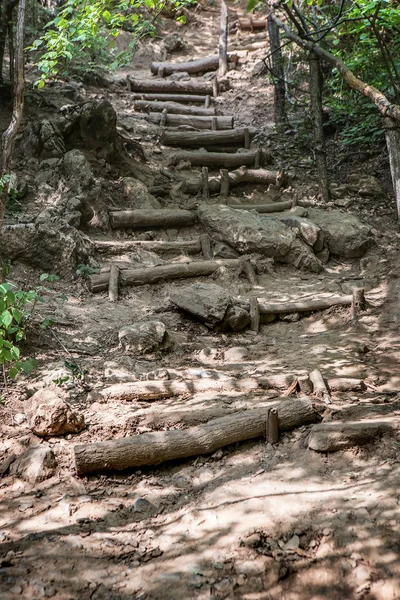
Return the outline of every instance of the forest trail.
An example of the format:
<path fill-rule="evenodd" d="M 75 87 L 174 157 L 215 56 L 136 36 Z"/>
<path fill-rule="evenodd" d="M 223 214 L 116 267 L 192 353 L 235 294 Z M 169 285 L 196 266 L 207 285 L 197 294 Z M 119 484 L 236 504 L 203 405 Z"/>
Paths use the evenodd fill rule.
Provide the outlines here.
<path fill-rule="evenodd" d="M 106 212 L 114 225 L 106 230 L 89 228 L 87 234 L 97 247 L 98 273 L 88 273 L 87 283 L 55 284 L 55 292 L 68 292 L 68 300 L 60 307 L 55 298 L 43 309 L 63 323 L 54 330 L 82 370 L 88 371 L 84 385 L 74 379 L 66 385 L 72 407 L 84 414 L 87 427 L 78 434 L 49 438 L 47 442 L 58 461 L 58 470 L 52 478 L 33 485 L 7 474 L 0 483 L 0 596 L 3 600 L 50 598 L 58 600 L 188 600 L 309 600 L 355 598 L 377 600 L 400 599 L 399 526 L 399 410 L 400 373 L 398 324 L 400 300 L 396 283 L 397 233 L 390 208 L 375 208 L 376 200 L 355 198 L 348 208 L 339 194 L 327 208 L 319 205 L 314 173 L 307 160 L 294 155 L 291 129 L 280 136 L 273 134 L 272 91 L 264 76 L 260 76 L 265 47 L 240 50 L 261 41 L 265 33 L 245 30 L 230 34 L 229 45 L 238 56 L 237 66 L 221 81 L 230 87 L 213 96 L 212 74 L 161 78 L 150 73 L 152 61 L 182 62 L 218 53 L 219 9 L 191 13 L 192 21 L 178 31 L 184 48 L 167 56 L 159 39 L 139 50 L 132 65 L 117 74 L 127 88 L 90 89 L 90 99 L 110 101 L 116 110 L 118 130 L 127 139 L 142 146 L 147 162 L 136 161 L 144 182 L 149 171 L 157 175 L 149 185 L 129 177 L 111 183 L 114 168 L 99 160 L 91 163 L 95 176 L 104 178 L 99 216 Z M 187 457 L 164 464 L 77 478 L 74 465 L 74 446 L 157 433 L 166 441 L 171 431 L 203 426 L 207 422 L 306 398 L 300 387 L 317 368 L 331 384 L 329 398 L 308 392 L 316 415 L 325 423 L 386 421 L 393 430 L 378 429 L 370 443 L 333 452 L 314 452 L 308 445 L 313 426 L 309 421 L 281 433 L 278 444 L 254 438 L 218 448 L 213 454 Z M 216 109 L 208 129 L 194 130 L 186 117 L 177 129 L 169 128 L 168 118 L 180 113 L 151 111 L 165 120 L 164 126 L 135 109 L 135 102 L 147 100 L 140 81 L 201 83 L 205 103 L 184 103 L 186 108 Z M 204 171 L 199 151 L 208 135 L 240 131 L 239 154 L 250 157 L 247 170 L 272 173 L 276 183 L 230 185 L 226 196 L 210 191 L 223 169 L 235 172 L 240 166 L 225 166 L 238 154 L 227 139 L 212 145 L 214 162 Z M 13 403 L 0 449 L 18 454 L 38 438 L 12 416 L 23 409 L 23 401 Z M 49 358 L 44 350 L 36 382 L 69 376 L 58 346 Z M 154 321 L 167 329 L 150 331 L 153 351 L 143 351 L 128 326 Z M 281 218 L 313 221 L 316 238 L 312 247 Z M 274 241 L 257 238 L 269 251 L 258 253 L 246 238 L 264 222 Z M 315 300 L 334 304 L 326 310 L 279 310 L 279 306 Z M 196 148 L 164 144 L 169 131 L 190 137 Z M 352 295 L 357 288 L 365 289 L 366 304 L 356 316 L 352 313 Z M 340 214 L 345 222 L 353 216 L 355 233 L 337 233 Z M 234 128 L 220 130 L 213 117 L 234 117 Z M 294 258 L 274 260 L 276 248 L 288 243 L 287 256 L 297 249 Z M 131 398 L 109 391 L 113 386 L 136 386 Z M 252 298 L 261 312 L 261 326 L 248 315 Z M 346 256 L 332 250 L 335 241 L 351 247 Z M 202 277 L 184 278 L 195 267 L 205 270 Z M 182 152 L 195 152 L 200 163 L 194 166 Z M 229 10 L 231 22 L 245 14 L 237 8 Z M 111 302 L 107 289 L 112 280 L 118 282 Z M 187 289 L 195 284 L 200 296 L 192 300 Z M 238 205 L 264 207 L 256 211 L 236 210 Z M 282 172 L 289 176 L 291 185 L 279 183 Z M 236 213 L 247 223 L 243 231 L 236 222 Z M 168 393 L 183 382 L 186 392 Z M 334 223 L 324 218 L 342 210 Z M 347 298 L 342 306 L 332 300 Z M 367 165 L 358 178 L 369 174 Z M 247 392 L 239 387 L 250 381 Z M 164 226 L 153 226 L 161 218 Z"/>

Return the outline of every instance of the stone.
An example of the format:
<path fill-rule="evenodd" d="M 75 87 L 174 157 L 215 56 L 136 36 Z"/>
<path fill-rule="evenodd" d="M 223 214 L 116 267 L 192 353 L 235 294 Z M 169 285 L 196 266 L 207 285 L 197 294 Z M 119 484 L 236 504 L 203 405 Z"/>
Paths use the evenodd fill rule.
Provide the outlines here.
<path fill-rule="evenodd" d="M 330 257 L 330 253 L 328 248 L 326 247 L 320 252 L 315 252 L 316 256 L 318 259 L 323 265 L 328 263 Z"/>
<path fill-rule="evenodd" d="M 117 115 L 111 103 L 107 101 L 96 102 L 87 102 L 83 105 L 79 121 L 80 132 L 80 136 L 84 146 L 89 149 L 98 150 L 103 150 L 103 148 L 114 144 L 117 136 L 117 131 L 116 127 L 117 121 Z"/>
<path fill-rule="evenodd" d="M 76 412 L 61 396 L 56 389 L 48 388 L 44 388 L 39 390 L 30 398 L 25 403 L 25 413 L 27 417 L 29 426 L 33 433 L 41 437 L 64 435 L 70 433 L 79 433 L 85 426 L 84 416 Z"/>
<path fill-rule="evenodd" d="M 383 197 L 383 192 L 382 187 L 379 181 L 376 177 L 370 175 L 361 177 L 357 174 L 348 176 L 348 181 L 347 188 L 351 191 L 355 192 L 362 196 L 367 197 Z"/>
<path fill-rule="evenodd" d="M 225 362 L 232 363 L 248 360 L 249 352 L 247 348 L 239 346 L 236 347 L 232 347 L 224 351 L 224 358 Z"/>
<path fill-rule="evenodd" d="M 12 465 L 11 470 L 12 473 L 31 483 L 38 483 L 53 476 L 57 466 L 57 462 L 53 453 L 47 445 L 42 445 L 32 445 L 17 458 Z"/>
<path fill-rule="evenodd" d="M 135 502 L 133 508 L 133 512 L 136 513 L 147 513 L 153 511 L 155 507 L 154 506 L 151 502 L 144 498 L 138 498 Z"/>
<path fill-rule="evenodd" d="M 77 149 L 73 149 L 64 155 L 63 164 L 63 170 L 70 188 L 75 193 L 81 193 L 89 188 L 93 183 L 94 178 L 91 166 L 89 162 L 81 151 Z"/>
<path fill-rule="evenodd" d="M 227 311 L 225 317 L 224 323 L 229 325 L 232 330 L 236 332 L 242 330 L 250 324 L 250 316 L 248 312 L 244 309 L 238 306 L 230 306 Z"/>
<path fill-rule="evenodd" d="M 214 247 L 213 252 L 213 254 L 214 258 L 227 259 L 237 258 L 240 254 L 235 250 L 226 244 L 220 243 L 222 242 L 217 242 Z"/>
<path fill-rule="evenodd" d="M 264 574 L 266 567 L 268 563 L 268 559 L 263 558 L 255 558 L 252 560 L 248 560 L 241 562 L 236 562 L 235 566 L 235 570 L 238 575 L 242 574 L 250 577 Z"/>
<path fill-rule="evenodd" d="M 294 535 L 284 544 L 283 549 L 284 550 L 294 550 L 298 548 L 299 548 L 300 540 L 298 535 Z"/>
<path fill-rule="evenodd" d="M 41 158 L 61 158 L 64 154 L 66 150 L 63 137 L 56 125 L 49 120 L 45 119 L 35 126 L 31 134 L 30 140 L 34 148 L 35 154 Z"/>
<path fill-rule="evenodd" d="M 126 177 L 122 179 L 122 188 L 131 209 L 158 209 L 162 208 L 160 202 L 148 192 L 147 188 L 143 183 L 132 177 Z"/>
<path fill-rule="evenodd" d="M 309 246 L 313 247 L 315 251 L 319 252 L 323 249 L 324 241 L 324 237 L 320 227 L 307 218 L 301 217 L 294 215 L 283 215 L 279 220 L 289 227 L 299 230 L 301 237 Z"/>
<path fill-rule="evenodd" d="M 372 244 L 371 228 L 360 220 L 359 218 L 347 212 L 345 213 L 335 210 L 328 211 L 311 207 L 308 211 L 308 218 L 314 222 L 321 228 L 325 235 L 326 244 L 331 254 L 335 256 L 346 258 L 359 258 L 363 256 Z"/>
<path fill-rule="evenodd" d="M 167 340 L 167 330 L 165 324 L 160 321 L 151 320 L 151 321 L 138 322 L 134 324 L 125 326 L 119 330 L 118 336 L 121 347 L 128 353 L 142 353 L 142 354 L 159 349 L 164 346 Z"/>
<path fill-rule="evenodd" d="M 228 308 L 231 304 L 231 298 L 227 291 L 217 284 L 209 283 L 195 283 L 175 290 L 170 293 L 170 300 L 174 305 L 198 318 L 211 328 L 220 323 L 224 320 Z"/>
<path fill-rule="evenodd" d="M 284 262 L 292 264 L 298 269 L 302 269 L 316 273 L 320 272 L 322 269 L 322 264 L 316 256 L 311 248 L 300 240 L 297 237 L 293 242 L 290 251 L 286 256 Z"/>
<path fill-rule="evenodd" d="M 211 364 L 215 362 L 215 361 L 219 359 L 221 353 L 219 349 L 206 347 L 201 350 L 198 356 L 198 361 L 203 364 Z"/>

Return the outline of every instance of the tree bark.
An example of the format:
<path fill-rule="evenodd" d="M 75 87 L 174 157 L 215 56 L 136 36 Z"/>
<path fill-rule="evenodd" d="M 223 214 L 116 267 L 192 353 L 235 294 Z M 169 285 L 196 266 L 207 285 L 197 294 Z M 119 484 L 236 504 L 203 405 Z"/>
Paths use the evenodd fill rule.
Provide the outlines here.
<path fill-rule="evenodd" d="M 164 131 L 160 139 L 164 145 L 185 147 L 194 148 L 207 148 L 219 145 L 228 145 L 243 146 L 244 142 L 244 129 L 235 129 L 231 131 L 190 132 L 186 131 Z M 254 138 L 257 132 L 254 127 L 249 130 L 250 139 Z"/>
<path fill-rule="evenodd" d="M 400 218 L 400 122 L 396 122 L 391 119 L 384 119 L 385 135 L 389 158 L 392 182 L 396 201 L 398 218 Z"/>
<path fill-rule="evenodd" d="M 175 114 L 190 115 L 201 116 L 216 116 L 216 108 L 209 108 L 188 106 L 173 102 L 153 101 L 136 100 L 134 106 L 136 111 L 153 112 L 162 112 L 165 108 L 169 114 Z"/>
<path fill-rule="evenodd" d="M 228 13 L 226 4 L 224 0 L 222 0 L 221 5 L 220 31 L 219 42 L 219 56 L 218 73 L 218 77 L 223 77 L 228 71 L 228 56 L 227 51 L 228 29 Z"/>
<path fill-rule="evenodd" d="M 7 36 L 7 32 L 9 24 L 12 18 L 12 14 L 13 10 L 17 5 L 19 0 L 8 0 L 2 7 L 0 2 L 0 9 L 2 9 L 0 13 L 0 84 L 4 83 L 3 72 L 4 54 L 5 52 Z M 23 44 L 23 38 L 22 41 Z"/>
<path fill-rule="evenodd" d="M 211 453 L 220 448 L 236 442 L 265 436 L 269 409 L 277 409 L 279 430 L 285 431 L 316 421 L 316 415 L 310 402 L 306 400 L 291 400 L 272 404 L 268 408 L 250 410 L 215 419 L 203 425 L 182 430 L 177 429 L 143 434 L 117 440 L 78 445 L 74 446 L 75 467 L 78 475 L 107 470 L 121 470 L 136 466 L 159 464 L 169 460 Z"/>
<path fill-rule="evenodd" d="M 206 103 L 207 97 L 209 102 L 213 101 L 211 95 L 196 95 L 184 94 L 162 93 L 134 93 L 131 97 L 136 101 L 153 101 L 166 102 L 189 103 L 193 103 L 204 104 L 207 109 Z"/>
<path fill-rule="evenodd" d="M 196 215 L 194 212 L 185 210 L 153 209 L 138 209 L 136 210 L 114 211 L 109 213 L 110 224 L 113 229 L 122 228 L 132 228 L 136 229 L 158 227 L 177 227 L 188 226 L 194 224 L 196 220 Z"/>
<path fill-rule="evenodd" d="M 157 79 L 140 80 L 138 79 L 129 78 L 131 91 L 149 93 L 157 93 L 161 92 L 166 93 L 197 94 L 213 95 L 213 88 L 212 83 L 201 81 L 180 81 Z M 226 90 L 229 83 L 224 83 Z"/>
<path fill-rule="evenodd" d="M 239 25 L 240 29 L 249 29 L 253 31 L 253 30 L 260 29 L 266 29 L 267 27 L 267 20 L 265 19 L 257 19 L 253 17 L 248 17 L 244 18 L 239 18 Z"/>
<path fill-rule="evenodd" d="M 314 148 L 314 155 L 317 169 L 320 195 L 322 200 L 327 203 L 330 199 L 330 192 L 326 156 L 325 139 L 323 127 L 323 109 L 322 104 L 323 76 L 321 71 L 319 58 L 313 52 L 309 52 L 309 79 L 311 106 L 311 113 L 313 124 Z"/>
<path fill-rule="evenodd" d="M 271 63 L 272 67 L 270 70 L 273 80 L 274 92 L 274 119 L 277 126 L 282 125 L 287 123 L 287 119 L 285 107 L 286 96 L 285 89 L 285 82 L 284 65 L 280 42 L 279 28 L 269 14 L 267 21 L 268 23 L 268 28 Z"/>
<path fill-rule="evenodd" d="M 384 420 L 373 420 L 338 422 L 331 422 L 321 423 L 313 426 L 309 438 L 308 447 L 314 451 L 323 452 L 333 452 L 343 450 L 355 446 L 367 444 L 381 437 L 382 434 L 399 428 L 400 422 L 395 420 L 386 419 Z"/>
<path fill-rule="evenodd" d="M 321 372 L 319 369 L 315 369 L 309 373 L 309 378 L 312 383 L 313 387 L 313 392 L 314 396 L 323 400 L 326 404 L 330 404 L 330 394 Z"/>
<path fill-rule="evenodd" d="M 175 127 L 182 125 L 193 127 L 196 129 L 210 129 L 213 127 L 213 123 L 215 122 L 218 130 L 228 130 L 233 129 L 234 123 L 234 118 L 230 116 L 196 116 L 173 114 L 167 114 L 165 125 Z M 150 114 L 145 118 L 149 121 L 160 125 L 160 114 L 156 112 Z"/>
<path fill-rule="evenodd" d="M 117 302 L 119 294 L 119 283 L 120 271 L 117 265 L 113 263 L 110 268 L 109 279 L 109 300 L 112 302 Z"/>
<path fill-rule="evenodd" d="M 198 152 L 182 151 L 172 155 L 171 160 L 171 164 L 177 164 L 181 161 L 190 162 L 192 166 L 201 166 L 216 167 L 235 168 L 243 166 L 253 166 L 255 162 L 257 153 L 256 151 L 249 151 L 237 153 L 224 153 L 197 151 Z M 263 150 L 261 156 L 261 164 L 263 165 L 271 161 L 271 156 L 267 151 Z"/>
<path fill-rule="evenodd" d="M 127 286 L 146 285 L 178 279 L 182 279 L 194 277 L 207 276 L 212 274 L 222 267 L 231 268 L 240 268 L 240 259 L 225 259 L 227 260 L 209 261 L 200 261 L 189 263 L 175 263 L 158 266 L 123 270 L 121 273 L 120 285 Z M 101 292 L 108 288 L 109 280 L 109 272 L 89 276 L 88 283 L 89 290 L 93 293 Z"/>
<path fill-rule="evenodd" d="M 201 252 L 201 247 L 200 240 L 186 240 L 170 242 L 160 241 L 144 241 L 140 240 L 136 241 L 110 241 L 94 240 L 94 245 L 97 250 L 102 253 L 113 254 L 117 254 L 134 251 L 140 248 L 161 253 L 177 253 L 181 252 L 189 254 L 196 254 Z"/>
<path fill-rule="evenodd" d="M 24 79 L 24 31 L 26 4 L 26 0 L 19 0 L 16 32 L 16 43 L 14 59 L 14 67 L 15 79 L 13 89 L 13 110 L 11 120 L 6 130 L 3 134 L 1 140 L 0 173 L 0 178 L 10 171 L 13 146 L 14 140 L 18 132 L 22 119 L 24 103 L 25 80 Z M 3 225 L 8 189 L 8 185 L 2 185 L 0 188 L 0 231 Z"/>

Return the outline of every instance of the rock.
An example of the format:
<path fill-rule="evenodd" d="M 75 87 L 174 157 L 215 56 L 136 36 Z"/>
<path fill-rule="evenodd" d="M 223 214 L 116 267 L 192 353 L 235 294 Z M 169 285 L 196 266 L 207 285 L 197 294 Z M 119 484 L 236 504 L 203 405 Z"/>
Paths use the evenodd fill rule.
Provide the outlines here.
<path fill-rule="evenodd" d="M 113 145 L 117 136 L 117 131 L 116 127 L 117 121 L 117 115 L 111 103 L 107 101 L 99 102 L 86 102 L 82 108 L 79 122 L 81 139 L 85 148 L 104 151 L 104 147 L 108 147 Z"/>
<path fill-rule="evenodd" d="M 186 44 L 182 38 L 182 37 L 174 33 L 170 33 L 164 37 L 163 42 L 162 42 L 166 52 L 171 53 L 187 49 L 186 48 Z"/>
<path fill-rule="evenodd" d="M 295 550 L 298 548 L 299 548 L 300 541 L 299 536 L 295 535 L 294 535 L 284 544 L 283 549 L 284 550 Z"/>
<path fill-rule="evenodd" d="M 136 513 L 146 513 L 154 511 L 155 507 L 151 502 L 144 498 L 138 498 L 135 502 L 133 508 L 133 512 Z"/>
<path fill-rule="evenodd" d="M 239 347 L 233 347 L 228 349 L 224 351 L 224 358 L 225 362 L 229 363 L 233 363 L 247 360 L 248 356 L 249 356 L 249 352 L 247 348 L 238 346 Z"/>
<path fill-rule="evenodd" d="M 303 243 L 300 239 L 296 238 L 292 243 L 290 251 L 285 257 L 284 262 L 292 264 L 298 269 L 302 269 L 316 273 L 320 272 L 322 269 L 322 265 L 309 246 Z"/>
<path fill-rule="evenodd" d="M 225 316 L 224 323 L 229 325 L 230 328 L 234 331 L 240 331 L 244 329 L 250 322 L 250 316 L 248 312 L 244 309 L 238 306 L 230 306 L 227 311 Z"/>
<path fill-rule="evenodd" d="M 35 126 L 34 127 L 30 137 L 30 141 L 34 149 L 35 154 L 41 158 L 61 158 L 64 154 L 66 150 L 63 137 L 56 125 L 49 120 L 45 119 Z"/>
<path fill-rule="evenodd" d="M 210 348 L 208 347 L 201 350 L 198 356 L 198 361 L 203 364 L 211 364 L 215 362 L 220 356 L 220 352 L 221 351 L 216 348 Z"/>
<path fill-rule="evenodd" d="M 21 413 L 16 413 L 13 417 L 14 422 L 18 425 L 20 425 L 26 421 L 27 421 L 27 418 L 25 414 Z"/>
<path fill-rule="evenodd" d="M 53 453 L 47 445 L 32 445 L 16 459 L 11 468 L 12 473 L 31 483 L 38 483 L 53 476 L 57 466 L 57 462 Z"/>
<path fill-rule="evenodd" d="M 76 433 L 82 430 L 85 425 L 84 416 L 74 411 L 70 405 L 62 398 L 58 391 L 50 388 L 44 388 L 39 390 L 30 398 L 25 403 L 25 413 L 27 417 L 29 426 L 34 433 L 41 437 L 62 435 L 70 433 Z"/>
<path fill-rule="evenodd" d="M 220 285 L 209 283 L 195 283 L 178 289 L 170 293 L 170 301 L 181 309 L 195 316 L 205 323 L 209 327 L 213 327 L 224 320 L 228 307 L 231 303 L 231 299 L 228 293 Z"/>
<path fill-rule="evenodd" d="M 278 315 L 278 318 L 283 321 L 286 322 L 295 322 L 299 321 L 300 317 L 300 314 L 297 312 L 293 313 L 283 314 Z"/>
<path fill-rule="evenodd" d="M 74 149 L 65 154 L 63 162 L 63 170 L 68 182 L 68 185 L 74 193 L 81 193 L 89 188 L 93 183 L 93 174 L 91 166 L 89 162 L 80 150 Z"/>
<path fill-rule="evenodd" d="M 309 246 L 313 247 L 314 251 L 319 252 L 323 249 L 324 243 L 324 236 L 321 228 L 310 220 L 306 218 L 293 215 L 283 215 L 280 219 L 286 226 L 298 229 L 302 238 Z"/>
<path fill-rule="evenodd" d="M 128 353 L 147 353 L 161 348 L 167 342 L 167 331 L 164 322 L 152 320 L 152 321 L 139 322 L 131 325 L 128 325 L 119 330 L 118 337 L 122 348 Z"/>
<path fill-rule="evenodd" d="M 347 184 L 347 188 L 351 191 L 355 192 L 362 196 L 367 197 L 383 197 L 383 191 L 381 185 L 379 181 L 376 177 L 372 176 L 365 176 L 359 177 L 359 175 L 350 175 L 348 178 L 349 183 Z"/>
<path fill-rule="evenodd" d="M 236 562 L 235 566 L 235 570 L 238 575 L 242 574 L 250 577 L 264 574 L 267 565 L 269 561 L 268 558 L 255 558 L 252 560 L 248 560 L 241 562 Z"/>
<path fill-rule="evenodd" d="M 137 379 L 137 374 L 135 368 L 135 361 L 132 357 L 126 356 L 119 356 L 117 359 L 105 361 L 104 364 L 104 376 L 107 380 L 115 382 L 124 382 L 133 381 Z"/>
<path fill-rule="evenodd" d="M 213 250 L 213 254 L 214 258 L 227 259 L 237 258 L 239 255 L 239 253 L 228 245 L 218 242 L 215 245 Z"/>
<path fill-rule="evenodd" d="M 329 250 L 326 246 L 321 252 L 315 252 L 316 256 L 321 263 L 323 264 L 327 264 L 329 260 L 330 256 Z"/>
<path fill-rule="evenodd" d="M 126 177 L 122 179 L 123 191 L 129 203 L 129 209 L 158 209 L 162 208 L 160 202 L 148 192 L 146 186 L 138 180 L 131 177 Z"/>
<path fill-rule="evenodd" d="M 262 541 L 261 536 L 257 533 L 253 533 L 248 536 L 242 540 L 243 545 L 247 546 L 248 547 L 254 548 L 260 545 Z"/>
<path fill-rule="evenodd" d="M 308 209 L 308 217 L 320 227 L 324 233 L 328 249 L 333 256 L 337 256 L 345 258 L 361 258 L 372 244 L 371 228 L 355 216 L 351 214 L 341 212 L 336 210 L 328 211 L 314 208 Z"/>

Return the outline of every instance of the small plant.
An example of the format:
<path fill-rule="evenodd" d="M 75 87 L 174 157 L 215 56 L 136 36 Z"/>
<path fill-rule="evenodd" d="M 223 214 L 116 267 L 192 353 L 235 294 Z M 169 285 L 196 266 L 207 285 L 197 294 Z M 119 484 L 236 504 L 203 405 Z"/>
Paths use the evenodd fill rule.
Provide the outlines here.
<path fill-rule="evenodd" d="M 82 264 L 77 265 L 76 274 L 78 276 L 86 277 L 90 275 L 94 274 L 98 272 L 98 268 L 94 268 L 89 266 L 90 265 Z"/>
<path fill-rule="evenodd" d="M 53 283 L 57 281 L 59 281 L 60 277 L 59 276 L 55 274 L 43 273 L 40 277 L 40 281 L 43 282 Z"/>

